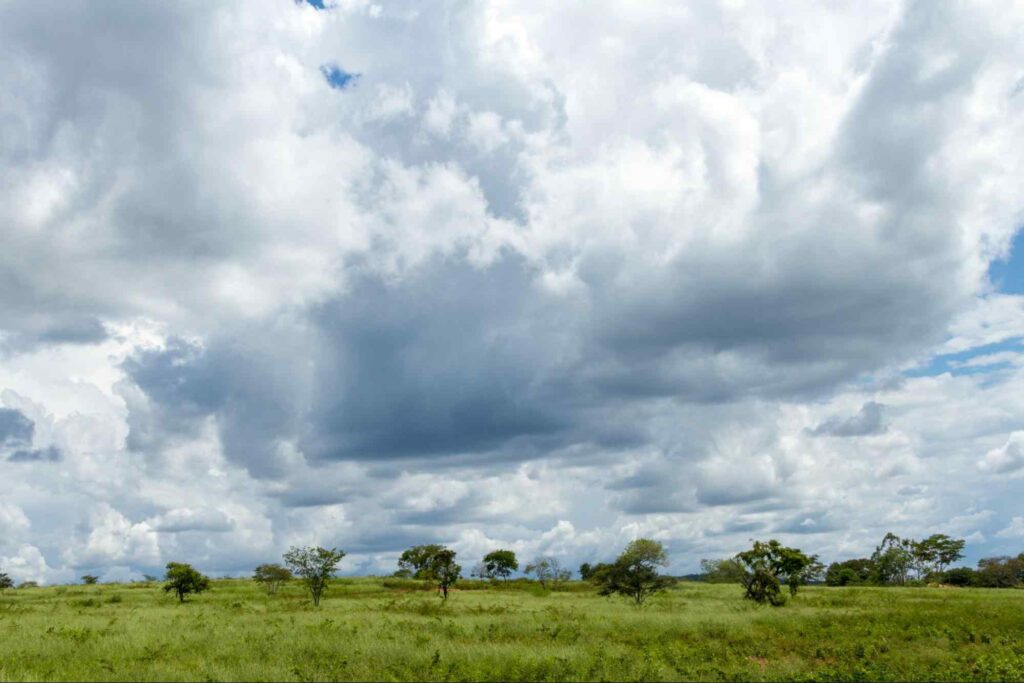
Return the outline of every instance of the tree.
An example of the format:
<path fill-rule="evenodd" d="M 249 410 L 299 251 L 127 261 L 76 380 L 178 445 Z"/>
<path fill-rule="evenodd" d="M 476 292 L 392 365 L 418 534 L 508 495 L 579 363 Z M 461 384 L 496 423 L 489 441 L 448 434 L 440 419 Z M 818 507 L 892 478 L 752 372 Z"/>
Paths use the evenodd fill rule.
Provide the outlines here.
<path fill-rule="evenodd" d="M 741 581 L 744 573 L 744 569 L 738 561 L 732 558 L 718 560 L 704 559 L 700 561 L 701 572 L 704 577 L 704 581 L 710 583 L 735 583 Z"/>
<path fill-rule="evenodd" d="M 502 578 L 507 580 L 514 571 L 518 570 L 519 566 L 515 553 L 510 550 L 499 549 L 488 553 L 483 559 L 484 567 L 489 576 Z"/>
<path fill-rule="evenodd" d="M 429 579 L 429 566 L 435 554 L 445 549 L 441 544 L 426 544 L 412 547 L 403 552 L 398 561 L 399 570 L 396 574 L 400 573 L 418 579 Z"/>
<path fill-rule="evenodd" d="M 830 586 L 843 586 L 870 583 L 875 574 L 875 566 L 869 558 L 858 558 L 830 564 L 825 575 L 825 583 Z"/>
<path fill-rule="evenodd" d="M 784 604 L 785 600 L 781 594 L 781 583 L 786 583 L 792 596 L 796 596 L 799 586 L 820 575 L 823 567 L 817 560 L 817 556 L 808 556 L 798 549 L 783 546 L 775 539 L 765 542 L 755 541 L 751 550 L 738 553 L 736 559 L 744 566 L 744 575 L 741 582 L 745 589 L 745 597 L 761 604 L 768 603 L 776 607 Z"/>
<path fill-rule="evenodd" d="M 961 539 L 954 539 L 944 534 L 935 534 L 921 541 L 909 541 L 909 547 L 914 559 L 914 565 L 919 578 L 923 578 L 931 574 L 941 574 L 945 568 L 957 560 L 962 558 L 965 540 Z"/>
<path fill-rule="evenodd" d="M 1024 580 L 1024 553 L 1016 557 L 1004 556 L 985 558 L 979 561 L 976 576 L 977 584 L 982 587 L 1005 588 L 1011 588 L 1019 586 Z"/>
<path fill-rule="evenodd" d="M 98 577 L 94 575 L 88 575 L 88 574 L 81 577 L 84 584 L 89 585 L 95 585 L 98 581 Z"/>
<path fill-rule="evenodd" d="M 461 566 L 455 562 L 456 552 L 444 547 L 431 555 L 424 575 L 436 582 L 443 599 L 447 600 L 450 588 L 461 575 Z"/>
<path fill-rule="evenodd" d="M 32 580 L 26 580 L 17 585 L 17 589 L 33 589 L 39 587 L 39 582 Z"/>
<path fill-rule="evenodd" d="M 586 581 L 590 579 L 593 573 L 593 566 L 589 563 L 582 563 L 579 568 L 579 573 L 582 580 Z"/>
<path fill-rule="evenodd" d="M 150 575 L 146 574 L 143 575 L 143 580 L 148 583 L 152 583 L 157 581 L 159 580 L 157 576 Z"/>
<path fill-rule="evenodd" d="M 184 563 L 170 562 L 166 566 L 165 584 L 162 589 L 166 592 L 175 592 L 182 604 L 185 600 L 186 595 L 193 593 L 198 594 L 209 589 L 209 579 L 196 570 L 191 565 Z"/>
<path fill-rule="evenodd" d="M 13 588 L 14 584 L 13 580 L 11 579 L 9 575 L 3 572 L 0 572 L 0 591 L 7 590 L 5 589 Z"/>
<path fill-rule="evenodd" d="M 540 556 L 536 558 L 524 568 L 524 573 L 534 575 L 543 588 L 547 588 L 549 584 L 556 585 L 571 578 L 571 571 L 561 567 L 560 563 L 556 558 L 548 556 Z"/>
<path fill-rule="evenodd" d="M 293 578 L 291 570 L 276 563 L 259 565 L 255 570 L 252 578 L 257 583 L 261 585 L 270 595 L 274 595 L 280 587 Z"/>
<path fill-rule="evenodd" d="M 909 573 L 915 562 L 914 555 L 912 550 L 914 542 L 910 539 L 902 539 L 890 532 L 886 534 L 882 542 L 875 550 L 870 559 L 875 569 L 875 580 L 882 584 L 904 584 L 909 577 Z"/>
<path fill-rule="evenodd" d="M 942 577 L 942 583 L 949 585 L 964 587 L 974 585 L 978 582 L 977 573 L 973 569 L 966 567 L 958 567 L 947 570 Z"/>
<path fill-rule="evenodd" d="M 302 579 L 311 595 L 314 605 L 318 606 L 331 577 L 336 573 L 338 565 L 346 553 L 335 548 L 329 549 L 317 546 L 315 547 L 293 547 L 284 555 L 284 559 L 295 575 Z"/>
<path fill-rule="evenodd" d="M 630 543 L 613 564 L 601 566 L 593 575 L 594 580 L 599 584 L 601 595 L 619 594 L 631 598 L 637 606 L 641 605 L 648 597 L 673 585 L 674 579 L 658 574 L 658 567 L 668 566 L 667 553 L 661 543 L 650 539 L 637 539 Z"/>

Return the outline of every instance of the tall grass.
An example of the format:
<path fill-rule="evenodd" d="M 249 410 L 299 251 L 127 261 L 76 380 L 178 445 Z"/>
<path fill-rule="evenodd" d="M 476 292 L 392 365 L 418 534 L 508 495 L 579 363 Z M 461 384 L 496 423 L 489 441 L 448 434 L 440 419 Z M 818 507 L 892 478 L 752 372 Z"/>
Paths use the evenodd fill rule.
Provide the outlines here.
<path fill-rule="evenodd" d="M 682 584 L 639 609 L 620 599 L 600 597 L 582 583 L 569 584 L 567 590 L 538 592 L 527 584 L 512 583 L 495 588 L 466 582 L 445 604 L 419 583 L 377 579 L 341 579 L 334 582 L 318 610 L 296 583 L 269 597 L 247 580 L 215 580 L 211 591 L 180 605 L 156 584 L 77 586 L 8 591 L 0 598 L 0 680 L 781 680 L 1024 680 L 1024 591 L 975 589 L 807 588 L 784 608 L 760 608 L 742 600 L 739 586 Z"/>

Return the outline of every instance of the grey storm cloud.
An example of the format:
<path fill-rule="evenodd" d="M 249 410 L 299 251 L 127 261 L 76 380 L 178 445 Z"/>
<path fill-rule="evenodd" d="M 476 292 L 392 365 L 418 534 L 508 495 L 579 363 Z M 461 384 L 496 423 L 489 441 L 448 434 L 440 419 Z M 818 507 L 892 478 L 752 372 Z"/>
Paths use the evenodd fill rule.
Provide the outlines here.
<path fill-rule="evenodd" d="M 886 409 L 884 405 L 872 401 L 864 404 L 856 415 L 848 417 L 833 416 L 827 419 L 809 431 L 812 435 L 819 436 L 852 437 L 873 435 L 883 433 L 887 427 L 885 416 Z"/>
<path fill-rule="evenodd" d="M 35 429 L 35 423 L 19 411 L 12 408 L 0 408 L 0 445 L 18 445 L 31 443 Z"/>
<path fill-rule="evenodd" d="M 429 13 L 412 4 L 314 6 L 288 2 L 94 4 L 7 3 L 0 8 L 0 178 L 0 392 L 0 470 L 12 482 L 0 518 L 20 535 L 0 540 L 0 561 L 30 544 L 49 562 L 39 575 L 60 576 L 71 566 L 157 567 L 173 553 L 231 571 L 301 540 L 337 543 L 367 570 L 388 566 L 404 545 L 438 540 L 475 554 L 494 544 L 592 557 L 641 533 L 668 538 L 672 548 L 728 553 L 755 531 L 816 537 L 833 548 L 867 544 L 900 491 L 943 515 L 965 499 L 966 483 L 954 494 L 919 459 L 958 463 L 987 454 L 969 473 L 978 479 L 1019 470 L 1020 401 L 1004 383 L 972 375 L 920 378 L 904 372 L 956 336 L 965 349 L 996 332 L 1019 336 L 1014 300 L 992 297 L 985 266 L 1005 251 L 1020 223 L 1020 48 L 1010 4 L 986 7 L 927 2 L 797 8 L 782 2 L 763 13 L 708 2 L 681 12 L 549 3 L 443 3 Z M 320 66 L 336 65 L 359 80 L 332 89 Z M 47 510 L 55 490 L 69 491 L 65 506 Z M 962 423 L 933 415 L 968 412 Z M 976 407 L 1004 404 L 997 416 Z"/>

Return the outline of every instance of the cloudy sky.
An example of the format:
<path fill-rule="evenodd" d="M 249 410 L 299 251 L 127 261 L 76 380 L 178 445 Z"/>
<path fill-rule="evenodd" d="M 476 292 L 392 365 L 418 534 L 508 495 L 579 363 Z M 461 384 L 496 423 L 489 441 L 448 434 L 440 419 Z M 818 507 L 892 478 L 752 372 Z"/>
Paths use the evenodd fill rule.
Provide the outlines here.
<path fill-rule="evenodd" d="M 390 572 L 401 549 L 422 541 L 451 543 L 467 567 L 495 546 L 577 562 L 607 559 L 640 534 L 666 542 L 676 573 L 739 550 L 753 538 L 777 537 L 830 560 L 867 554 L 887 531 L 916 536 L 942 532 L 968 538 L 968 560 L 1024 549 L 1024 75 L 1024 5 L 1013 2 L 525 2 L 302 2 L 36 3 L 0 3 L 0 529 L 0 568 L 18 579 L 67 582 L 89 571 L 111 580 L 152 573 L 169 560 L 189 561 L 211 574 L 244 572 L 295 544 L 335 545 L 348 551 L 345 573 Z"/>

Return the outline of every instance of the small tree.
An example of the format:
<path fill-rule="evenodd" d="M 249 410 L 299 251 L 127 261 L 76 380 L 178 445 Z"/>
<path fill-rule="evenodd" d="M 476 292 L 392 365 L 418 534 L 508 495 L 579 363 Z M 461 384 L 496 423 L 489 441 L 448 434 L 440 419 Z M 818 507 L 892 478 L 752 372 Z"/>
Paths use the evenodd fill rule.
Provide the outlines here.
<path fill-rule="evenodd" d="M 904 584 L 908 580 L 910 571 L 915 564 L 915 559 L 913 551 L 914 541 L 910 539 L 902 539 L 892 533 L 887 533 L 882 542 L 875 550 L 870 559 L 875 570 L 876 574 L 875 578 L 878 583 L 887 584 Z"/>
<path fill-rule="evenodd" d="M 194 593 L 198 594 L 209 589 L 209 579 L 188 564 L 184 563 L 170 562 L 166 566 L 165 584 L 162 589 L 166 592 L 175 592 L 182 604 L 185 600 L 186 595 Z"/>
<path fill-rule="evenodd" d="M 744 570 L 740 563 L 734 558 L 726 559 L 702 559 L 700 562 L 701 571 L 704 581 L 710 583 L 734 583 L 742 580 Z"/>
<path fill-rule="evenodd" d="M 447 601 L 450 587 L 461 577 L 461 566 L 455 562 L 456 552 L 450 549 L 442 547 L 430 557 L 429 563 L 426 568 L 426 577 L 433 579 L 436 583 L 443 599 Z"/>
<path fill-rule="evenodd" d="M 280 587 L 292 579 L 292 573 L 289 569 L 278 564 L 261 564 L 254 570 L 253 580 L 260 585 L 271 595 L 275 595 Z"/>
<path fill-rule="evenodd" d="M 674 579 L 658 574 L 658 567 L 668 566 L 667 553 L 661 543 L 650 539 L 637 539 L 630 543 L 625 550 L 613 564 L 603 566 L 593 575 L 600 588 L 600 595 L 620 594 L 631 598 L 638 607 L 650 596 L 674 584 Z"/>
<path fill-rule="evenodd" d="M 556 558 L 548 556 L 540 556 L 536 558 L 524 568 L 524 573 L 535 575 L 537 580 L 543 588 L 548 588 L 549 584 L 556 585 L 571 578 L 571 570 L 561 568 L 560 562 Z"/>
<path fill-rule="evenodd" d="M 327 549 L 318 546 L 314 547 L 291 548 L 284 556 L 285 561 L 296 575 L 303 580 L 311 594 L 315 606 L 319 605 L 320 599 L 327 587 L 330 578 L 335 574 L 338 565 L 346 553 L 335 548 Z"/>
<path fill-rule="evenodd" d="M 13 588 L 14 584 L 13 580 L 11 579 L 9 575 L 3 572 L 0 572 L 0 591 L 8 589 Z"/>
<path fill-rule="evenodd" d="M 33 589 L 39 587 L 39 582 L 32 580 L 26 580 L 17 585 L 17 589 Z"/>
<path fill-rule="evenodd" d="M 518 570 L 519 566 L 515 553 L 510 550 L 499 549 L 488 553 L 483 559 L 484 567 L 489 577 L 499 577 L 507 580 L 514 571 Z"/>
<path fill-rule="evenodd" d="M 582 580 L 586 581 L 590 579 L 593 573 L 593 566 L 589 563 L 585 563 L 587 562 L 581 564 L 578 571 Z"/>
<path fill-rule="evenodd" d="M 434 556 L 439 552 L 445 549 L 441 544 L 426 544 L 412 547 L 404 551 L 398 561 L 399 570 L 396 575 L 400 573 L 405 576 L 420 579 L 431 579 L 429 566 Z"/>
<path fill-rule="evenodd" d="M 88 574 L 81 577 L 84 584 L 89 585 L 94 585 L 98 583 L 98 576 Z"/>
<path fill-rule="evenodd" d="M 736 558 L 743 565 L 745 570 L 741 582 L 745 589 L 745 597 L 761 604 L 769 603 L 776 607 L 784 604 L 785 600 L 781 593 L 781 584 L 784 580 L 789 586 L 790 595 L 795 596 L 799 586 L 816 577 L 822 570 L 822 565 L 817 562 L 817 556 L 808 556 L 798 549 L 782 546 L 776 539 L 767 542 L 755 541 L 752 549 L 738 554 Z"/>

